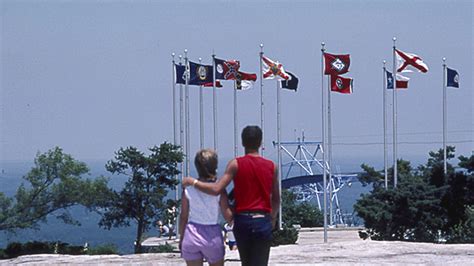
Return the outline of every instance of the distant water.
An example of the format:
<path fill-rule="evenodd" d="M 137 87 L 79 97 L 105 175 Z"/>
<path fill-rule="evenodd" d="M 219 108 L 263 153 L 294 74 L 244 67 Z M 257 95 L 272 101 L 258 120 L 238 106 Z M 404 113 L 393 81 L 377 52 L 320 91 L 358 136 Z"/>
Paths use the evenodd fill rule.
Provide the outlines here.
<path fill-rule="evenodd" d="M 9 233 L 0 233 L 0 247 L 5 247 L 10 242 L 16 241 L 23 242 L 36 240 L 37 241 L 60 241 L 69 243 L 75 245 L 83 245 L 87 242 L 91 246 L 95 246 L 110 243 L 116 245 L 120 253 L 124 254 L 133 252 L 133 244 L 136 233 L 136 225 L 132 223 L 130 227 L 113 228 L 110 230 L 101 229 L 98 225 L 100 218 L 97 214 L 88 212 L 82 207 L 78 206 L 70 209 L 72 216 L 81 222 L 81 226 L 66 225 L 62 221 L 52 217 L 48 218 L 47 223 L 41 225 L 40 230 L 18 230 L 15 234 Z M 19 185 L 24 181 L 22 178 L 33 166 L 33 162 L 0 162 L 0 191 L 4 193 L 8 196 L 14 195 Z M 351 186 L 344 187 L 339 193 L 339 198 L 341 209 L 343 213 L 353 213 L 353 205 L 360 196 L 360 194 L 368 192 L 369 188 L 361 186 L 360 182 L 353 182 Z M 83 177 L 88 178 L 94 178 L 102 175 L 110 177 L 109 185 L 118 191 L 128 178 L 124 176 L 112 175 L 105 170 L 105 161 L 101 162 L 97 161 L 94 162 L 86 162 L 90 169 L 90 175 Z M 357 168 L 358 164 L 344 166 L 340 168 L 350 172 L 359 171 Z M 144 236 L 156 236 L 157 232 L 154 227 Z M 175 197 L 174 191 L 170 191 L 167 197 Z M 226 162 L 222 161 L 219 169 L 223 169 Z M 195 170 L 191 169 L 191 175 L 196 176 Z"/>

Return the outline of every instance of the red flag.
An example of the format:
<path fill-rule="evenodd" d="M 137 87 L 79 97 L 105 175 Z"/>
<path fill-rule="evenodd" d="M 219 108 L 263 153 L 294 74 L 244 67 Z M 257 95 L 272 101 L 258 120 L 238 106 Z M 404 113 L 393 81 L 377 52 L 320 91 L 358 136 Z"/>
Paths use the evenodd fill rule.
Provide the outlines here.
<path fill-rule="evenodd" d="M 398 63 L 397 68 L 397 72 L 412 72 L 411 68 L 412 69 L 416 69 L 420 72 L 426 73 L 428 71 L 428 67 L 422 60 L 418 55 L 409 53 L 403 52 L 397 49 L 395 49 Z"/>
<path fill-rule="evenodd" d="M 248 73 L 240 71 L 238 71 L 237 78 L 237 79 L 244 80 L 256 81 L 257 77 L 258 76 L 254 73 Z"/>
<path fill-rule="evenodd" d="M 201 86 L 208 87 L 213 87 L 213 83 L 211 82 L 207 82 L 209 83 L 205 83 Z M 221 82 L 218 80 L 216 80 L 216 87 L 221 88 L 222 86 Z"/>
<path fill-rule="evenodd" d="M 324 53 L 325 69 L 324 74 L 327 75 L 338 75 L 346 73 L 349 71 L 350 61 L 350 55 L 348 54 L 336 55 L 334 54 Z"/>
<path fill-rule="evenodd" d="M 331 91 L 346 94 L 351 94 L 352 92 L 352 85 L 353 79 L 351 78 L 346 78 L 336 75 L 331 75 Z"/>

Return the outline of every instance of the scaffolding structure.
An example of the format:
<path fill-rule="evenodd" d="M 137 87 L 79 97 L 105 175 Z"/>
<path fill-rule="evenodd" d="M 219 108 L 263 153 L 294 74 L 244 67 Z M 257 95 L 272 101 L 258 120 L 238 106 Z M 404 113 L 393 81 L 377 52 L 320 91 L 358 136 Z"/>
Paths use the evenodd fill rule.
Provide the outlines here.
<path fill-rule="evenodd" d="M 346 216 L 341 211 L 338 193 L 343 187 L 358 176 L 355 174 L 338 174 L 331 170 L 328 162 L 323 162 L 322 155 L 324 151 L 322 146 L 322 142 L 310 141 L 305 141 L 304 136 L 292 142 L 281 142 L 280 147 L 282 153 L 287 156 L 282 156 L 281 168 L 282 174 L 282 188 L 292 190 L 296 195 L 297 202 L 308 202 L 315 201 L 319 209 L 323 212 L 322 204 L 324 197 L 323 172 L 324 167 L 323 163 L 326 163 L 326 172 L 328 180 L 326 190 L 327 188 L 328 201 L 329 205 L 328 214 L 330 217 L 330 225 L 341 224 L 346 224 L 345 219 Z M 274 147 L 278 147 L 277 143 L 273 142 Z"/>

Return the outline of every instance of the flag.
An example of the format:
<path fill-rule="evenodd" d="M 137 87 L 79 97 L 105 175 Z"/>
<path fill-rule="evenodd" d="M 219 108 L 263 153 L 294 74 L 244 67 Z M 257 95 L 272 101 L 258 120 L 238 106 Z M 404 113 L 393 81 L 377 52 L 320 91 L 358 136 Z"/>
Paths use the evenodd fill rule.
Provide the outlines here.
<path fill-rule="evenodd" d="M 188 83 L 190 85 L 197 85 L 207 87 L 212 87 L 212 76 L 208 75 L 211 73 L 212 75 L 212 66 L 207 66 L 194 63 L 190 61 L 190 79 Z M 186 77 L 185 73 L 186 69 L 184 65 L 179 65 L 175 64 L 176 84 L 186 84 Z M 221 83 L 216 81 L 216 87 L 222 87 Z M 201 66 L 201 77 L 198 77 L 198 71 Z M 201 78 L 204 77 L 204 79 Z"/>
<path fill-rule="evenodd" d="M 343 74 L 349 72 L 350 62 L 350 55 L 348 54 L 335 55 L 335 54 L 324 53 L 325 69 L 324 74 L 327 75 L 338 75 Z"/>
<path fill-rule="evenodd" d="M 239 90 L 248 90 L 253 88 L 253 81 L 245 80 L 237 80 L 239 79 L 235 80 L 236 84 L 236 89 Z"/>
<path fill-rule="evenodd" d="M 299 80 L 294 74 L 288 71 L 286 72 L 291 78 L 287 80 L 281 80 L 281 87 L 287 89 L 297 91 L 298 84 Z"/>
<path fill-rule="evenodd" d="M 235 60 L 228 60 L 228 61 L 220 59 L 214 58 L 216 68 L 215 75 L 215 79 L 218 80 L 235 80 L 238 73 L 238 71 L 240 67 L 240 62 Z"/>
<path fill-rule="evenodd" d="M 459 76 L 457 71 L 453 69 L 447 68 L 446 67 L 447 71 L 447 82 L 446 86 L 451 87 L 459 88 Z"/>
<path fill-rule="evenodd" d="M 268 79 L 281 78 L 287 80 L 291 77 L 287 74 L 283 68 L 282 64 L 277 61 L 276 62 L 264 56 L 262 56 L 263 68 L 263 77 L 264 79 Z"/>
<path fill-rule="evenodd" d="M 257 77 L 257 75 L 253 73 L 248 73 L 240 71 L 238 71 L 235 81 L 236 83 L 236 89 L 241 90 L 247 90 L 252 88 L 253 86 L 254 81 L 256 81 Z"/>
<path fill-rule="evenodd" d="M 347 78 L 336 75 L 331 75 L 331 91 L 346 94 L 351 94 L 353 86 L 352 87 L 353 79 L 351 78 Z"/>
<path fill-rule="evenodd" d="M 419 56 L 415 54 L 407 53 L 401 51 L 397 49 L 395 49 L 398 63 L 397 66 L 397 72 L 413 72 L 413 69 L 417 70 L 417 71 L 425 73 L 428 71 L 428 67 Z"/>
<path fill-rule="evenodd" d="M 396 83 L 397 89 L 404 89 L 408 88 L 408 84 L 409 78 L 405 77 L 400 74 L 397 73 L 396 77 L 397 77 Z M 386 70 L 387 84 L 387 89 L 393 89 L 393 77 L 392 73 Z"/>

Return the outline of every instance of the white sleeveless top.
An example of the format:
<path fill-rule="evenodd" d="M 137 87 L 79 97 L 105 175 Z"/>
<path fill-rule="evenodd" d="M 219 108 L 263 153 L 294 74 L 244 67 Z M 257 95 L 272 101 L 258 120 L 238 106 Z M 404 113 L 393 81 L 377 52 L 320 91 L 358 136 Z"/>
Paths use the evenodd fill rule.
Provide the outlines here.
<path fill-rule="evenodd" d="M 220 195 L 216 196 L 210 195 L 200 191 L 194 187 L 189 186 L 185 188 L 185 195 L 189 201 L 189 214 L 188 221 L 191 222 L 198 223 L 196 224 L 213 225 L 218 224 L 219 209 L 220 207 L 219 203 L 220 199 Z"/>

